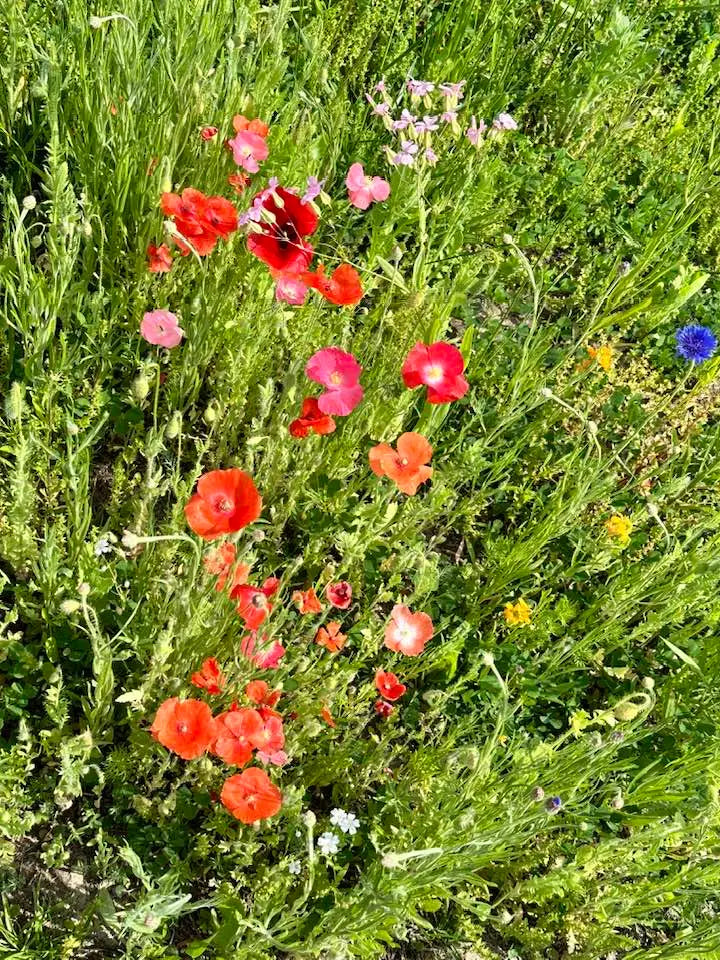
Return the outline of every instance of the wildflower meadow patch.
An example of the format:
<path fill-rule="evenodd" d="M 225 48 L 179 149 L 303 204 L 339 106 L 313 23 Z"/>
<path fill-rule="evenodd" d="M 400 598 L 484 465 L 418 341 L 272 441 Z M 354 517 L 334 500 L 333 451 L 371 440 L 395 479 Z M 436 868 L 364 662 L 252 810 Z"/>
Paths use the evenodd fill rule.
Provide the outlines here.
<path fill-rule="evenodd" d="M 0 362 L 4 393 L 0 430 L 0 956 L 11 958 L 376 958 L 404 956 L 682 960 L 720 956 L 720 695 L 720 456 L 718 49 L 720 18 L 710 5 L 594 2 L 286 3 L 127 0 L 116 10 L 12 0 L 3 15 L 0 108 Z"/>

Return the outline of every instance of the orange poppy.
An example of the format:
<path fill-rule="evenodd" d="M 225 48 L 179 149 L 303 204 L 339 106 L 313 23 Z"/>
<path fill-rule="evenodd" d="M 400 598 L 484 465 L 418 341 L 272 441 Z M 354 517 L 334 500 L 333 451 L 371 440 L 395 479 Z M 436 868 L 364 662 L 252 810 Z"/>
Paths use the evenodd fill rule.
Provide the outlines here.
<path fill-rule="evenodd" d="M 391 618 L 385 630 L 385 646 L 394 651 L 409 656 L 417 656 L 423 652 L 426 642 L 432 638 L 434 630 L 432 620 L 429 615 L 423 612 L 413 613 L 407 605 L 396 604 L 391 612 Z"/>
<path fill-rule="evenodd" d="M 315 643 L 324 647 L 331 653 L 336 653 L 342 650 L 345 645 L 347 639 L 346 635 L 340 632 L 341 623 L 336 621 L 330 621 L 326 626 L 320 627 L 315 636 Z"/>
<path fill-rule="evenodd" d="M 168 749 L 187 760 L 201 756 L 210 745 L 216 733 L 215 721 L 208 705 L 201 701 L 193 699 L 182 700 L 177 698 L 169 698 L 159 707 L 150 730 L 152 736 Z"/>
<path fill-rule="evenodd" d="M 247 131 L 263 138 L 267 137 L 269 130 L 269 126 L 261 120 L 257 118 L 249 120 L 242 115 L 234 115 L 232 123 L 234 129 L 237 133 Z"/>
<path fill-rule="evenodd" d="M 387 444 L 380 444 L 369 450 L 369 463 L 372 470 L 377 476 L 386 476 L 393 480 L 401 491 L 409 495 L 414 495 L 420 485 L 429 479 L 433 473 L 433 469 L 426 465 L 432 456 L 433 450 L 426 438 L 419 433 L 409 432 L 402 434 L 397 440 L 397 451 Z"/>
<path fill-rule="evenodd" d="M 221 802 L 231 814 L 245 824 L 251 824 L 259 820 L 271 818 L 280 810 L 282 805 L 282 793 L 270 780 L 267 774 L 259 768 L 254 767 L 229 777 L 224 783 L 220 797 Z"/>
<path fill-rule="evenodd" d="M 202 475 L 198 481 L 196 494 L 192 496 L 185 508 L 185 512 L 188 524 L 194 532 L 206 540 L 217 539 L 225 534 L 238 531 L 258 518 L 262 508 L 262 500 L 251 478 L 238 468 L 211 471 Z"/>
<path fill-rule="evenodd" d="M 313 588 L 303 591 L 295 591 L 292 595 L 292 600 L 298 607 L 300 614 L 317 613 L 321 612 L 323 608 Z"/>
<path fill-rule="evenodd" d="M 208 658 L 203 663 L 200 671 L 195 672 L 191 675 L 190 682 L 195 686 L 201 689 L 205 689 L 211 695 L 217 695 L 221 693 L 226 684 L 226 679 L 219 666 L 218 661 L 214 658 Z"/>
<path fill-rule="evenodd" d="M 251 701 L 260 706 L 275 707 L 281 696 L 281 690 L 276 690 L 270 693 L 270 688 L 267 682 L 262 680 L 256 680 L 248 683 L 245 688 L 245 694 Z"/>
<path fill-rule="evenodd" d="M 228 764 L 242 766 L 250 760 L 256 745 L 256 740 L 263 730 L 263 721 L 258 712 L 250 707 L 227 711 L 216 718 L 216 738 L 211 751 Z"/>

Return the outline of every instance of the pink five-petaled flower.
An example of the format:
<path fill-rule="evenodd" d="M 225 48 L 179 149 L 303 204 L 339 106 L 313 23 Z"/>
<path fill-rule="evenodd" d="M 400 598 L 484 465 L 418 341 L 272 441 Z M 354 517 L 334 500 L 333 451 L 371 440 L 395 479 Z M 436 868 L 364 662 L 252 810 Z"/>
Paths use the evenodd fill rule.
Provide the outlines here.
<path fill-rule="evenodd" d="M 237 132 L 234 138 L 227 142 L 232 150 L 235 163 L 250 173 L 257 173 L 259 169 L 259 163 L 267 159 L 269 151 L 266 141 L 262 136 L 249 130 L 242 130 Z"/>
<path fill-rule="evenodd" d="M 144 313 L 140 328 L 140 333 L 145 340 L 152 344 L 168 348 L 173 348 L 179 345 L 184 335 L 184 331 L 180 328 L 176 314 L 166 310 L 156 310 Z"/>
<path fill-rule="evenodd" d="M 372 202 L 380 202 L 386 200 L 390 193 L 390 185 L 382 178 L 378 176 L 370 177 L 365 175 L 362 163 L 356 162 L 350 166 L 346 179 L 350 203 L 359 209 L 364 210 L 368 208 Z"/>
<path fill-rule="evenodd" d="M 359 378 L 362 368 L 353 355 L 335 347 L 326 347 L 316 352 L 307 362 L 305 372 L 310 379 L 324 386 L 326 390 L 318 399 L 319 409 L 324 413 L 332 415 L 347 416 L 361 401 L 364 394 L 363 388 L 359 383 Z"/>
<path fill-rule="evenodd" d="M 433 637 L 433 624 L 431 618 L 424 612 L 414 613 L 405 605 L 397 603 L 393 608 L 390 621 L 385 629 L 385 646 L 391 650 L 409 656 L 416 656 L 422 653 L 426 642 Z"/>
<path fill-rule="evenodd" d="M 508 113 L 502 112 L 497 115 L 493 121 L 493 128 L 496 130 L 501 131 L 518 130 L 518 125 L 514 118 Z"/>
<path fill-rule="evenodd" d="M 441 341 L 428 345 L 418 342 L 410 351 L 402 367 L 402 374 L 405 385 L 411 389 L 425 384 L 428 388 L 427 399 L 429 403 L 435 404 L 451 402 L 460 398 L 467 392 L 469 385 L 463 374 L 464 360 L 459 348 Z"/>

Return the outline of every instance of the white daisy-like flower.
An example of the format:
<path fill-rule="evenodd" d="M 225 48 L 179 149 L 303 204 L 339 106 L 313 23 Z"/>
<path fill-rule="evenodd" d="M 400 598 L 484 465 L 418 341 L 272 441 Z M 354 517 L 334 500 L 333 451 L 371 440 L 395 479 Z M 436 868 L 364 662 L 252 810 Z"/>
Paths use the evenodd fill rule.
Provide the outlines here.
<path fill-rule="evenodd" d="M 327 856 L 337 853 L 339 846 L 339 837 L 333 832 L 326 831 L 318 837 L 317 844 L 318 847 L 323 854 Z"/>
<path fill-rule="evenodd" d="M 299 875 L 301 871 L 301 862 L 298 860 L 292 860 L 288 865 L 288 872 L 292 875 Z"/>
<path fill-rule="evenodd" d="M 357 832 L 360 826 L 360 822 L 356 815 L 352 812 L 347 812 L 344 823 L 340 828 L 344 833 L 354 836 Z"/>

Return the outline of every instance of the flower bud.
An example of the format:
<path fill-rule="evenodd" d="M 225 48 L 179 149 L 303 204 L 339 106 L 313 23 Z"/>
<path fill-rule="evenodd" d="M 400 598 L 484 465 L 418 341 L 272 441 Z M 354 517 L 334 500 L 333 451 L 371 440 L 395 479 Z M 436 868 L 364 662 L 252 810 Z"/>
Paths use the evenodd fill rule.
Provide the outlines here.
<path fill-rule="evenodd" d="M 37 203 L 36 199 L 34 195 L 30 194 L 22 199 L 22 206 L 25 210 L 30 211 L 36 207 Z"/>
<path fill-rule="evenodd" d="M 655 680 L 651 677 L 647 676 L 642 678 L 641 685 L 647 690 L 653 690 L 655 685 Z"/>
<path fill-rule="evenodd" d="M 143 372 L 133 380 L 131 390 L 133 397 L 140 402 L 146 398 L 150 390 L 150 382 Z"/>
<path fill-rule="evenodd" d="M 124 547 L 129 550 L 132 550 L 136 549 L 140 542 L 139 537 L 131 531 L 125 530 L 122 537 L 121 542 Z"/>
<path fill-rule="evenodd" d="M 69 616 L 80 610 L 81 604 L 76 600 L 69 599 L 64 601 L 60 604 L 60 608 L 63 613 Z"/>
<path fill-rule="evenodd" d="M 204 422 L 208 425 L 212 425 L 216 421 L 217 417 L 217 412 L 215 408 L 211 403 L 206 408 L 203 414 L 203 418 Z"/>
<path fill-rule="evenodd" d="M 167 172 L 163 177 L 160 183 L 160 189 L 162 193 L 166 193 L 171 192 L 172 188 L 172 181 L 170 176 Z"/>
<path fill-rule="evenodd" d="M 312 829 L 316 824 L 317 820 L 316 816 L 313 811 L 309 810 L 303 814 L 303 821 L 308 828 Z"/>
<path fill-rule="evenodd" d="M 622 809 L 624 806 L 624 800 L 622 795 L 619 791 L 616 796 L 610 801 L 610 805 L 613 809 L 618 810 Z"/>
<path fill-rule="evenodd" d="M 12 420 L 19 420 L 22 416 L 24 405 L 24 386 L 17 381 L 12 383 L 6 398 L 5 407 L 6 416 Z"/>
<path fill-rule="evenodd" d="M 105 19 L 95 15 L 91 15 L 88 20 L 88 24 L 91 29 L 97 29 L 101 27 Z"/>
<path fill-rule="evenodd" d="M 91 590 L 90 585 L 86 582 L 81 582 L 78 587 L 78 592 L 81 598 L 87 598 L 89 595 Z"/>
<path fill-rule="evenodd" d="M 176 410 L 171 419 L 165 428 L 165 437 L 170 440 L 177 438 L 180 432 L 182 420 L 181 412 Z"/>
<path fill-rule="evenodd" d="M 381 862 L 383 867 L 387 869 L 395 869 L 400 866 L 401 862 L 397 854 L 393 853 L 389 853 L 384 855 Z"/>
<path fill-rule="evenodd" d="M 532 799 L 537 802 L 540 802 L 544 799 L 545 795 L 543 788 L 540 786 L 536 786 L 532 792 Z"/>
<path fill-rule="evenodd" d="M 506 233 L 502 235 L 502 239 L 504 243 L 510 245 L 514 243 L 513 238 L 510 234 Z"/>

